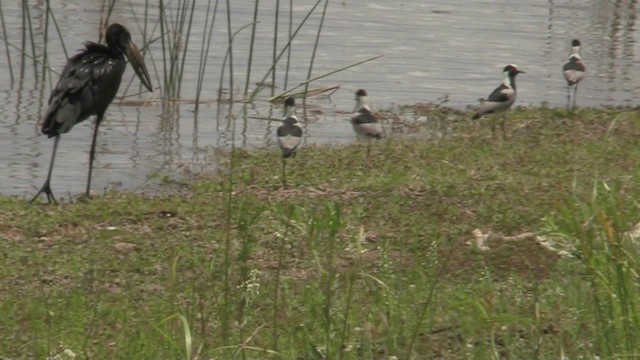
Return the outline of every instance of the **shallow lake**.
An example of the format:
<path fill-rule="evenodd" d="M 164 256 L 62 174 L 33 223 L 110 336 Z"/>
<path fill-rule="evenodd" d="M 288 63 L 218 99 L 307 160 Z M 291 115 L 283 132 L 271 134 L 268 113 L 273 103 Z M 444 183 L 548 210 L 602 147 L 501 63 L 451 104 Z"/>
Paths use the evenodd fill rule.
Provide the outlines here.
<path fill-rule="evenodd" d="M 310 88 L 341 86 L 333 95 L 309 97 L 305 144 L 347 143 L 355 140 L 346 114 L 353 110 L 355 89 L 367 88 L 373 108 L 397 111 L 398 105 L 441 101 L 446 95 L 448 106 L 465 109 L 487 95 L 502 81 L 501 69 L 507 64 L 514 63 L 527 73 L 519 76 L 517 106 L 546 105 L 562 108 L 566 103 L 566 85 L 560 69 L 569 56 L 571 39 L 580 38 L 588 75 L 579 87 L 578 106 L 637 105 L 640 94 L 638 7 L 637 1 L 505 0 L 442 0 L 368 1 L 342 0 L 328 3 L 311 75 L 312 78 L 382 54 L 381 58 L 311 82 Z M 201 56 L 213 12 L 207 12 L 209 1 L 196 1 L 190 37 L 186 52 L 180 104 L 166 108 L 161 105 L 164 66 L 162 41 L 153 41 L 144 52 L 156 91 L 112 103 L 99 132 L 93 182 L 94 192 L 114 188 L 130 190 L 143 189 L 150 174 L 183 175 L 189 171 L 200 171 L 216 165 L 210 159 L 216 148 L 272 146 L 277 157 L 274 132 L 279 123 L 264 120 L 282 115 L 281 109 L 270 105 L 271 88 L 262 89 L 251 104 L 217 104 L 221 72 L 228 44 L 226 1 L 218 1 L 198 112 L 193 111 Z M 30 196 L 36 192 L 46 177 L 53 141 L 40 134 L 37 124 L 45 111 L 50 91 L 58 76 L 44 69 L 26 57 L 22 62 L 23 10 L 18 2 L 1 2 L 7 40 L 0 42 L 0 111 L 0 194 Z M 93 119 L 77 125 L 61 138 L 52 180 L 53 193 L 62 198 L 81 193 L 85 186 Z M 78 0 L 51 1 L 52 10 L 70 56 L 87 40 L 97 41 L 102 7 Z M 239 31 L 233 41 L 233 85 L 227 68 L 223 82 L 224 97 L 242 98 L 247 78 L 254 9 L 254 1 L 231 1 L 231 31 Z M 261 1 L 259 6 L 248 88 L 252 92 L 271 66 L 274 46 L 275 1 Z M 286 89 L 306 80 L 324 5 L 322 1 L 293 39 Z M 143 0 L 117 2 L 110 19 L 128 26 L 137 45 L 145 45 L 140 23 L 148 10 L 147 39 L 156 39 L 160 34 L 157 5 L 145 8 Z M 294 31 L 317 2 L 313 0 L 296 0 L 291 10 L 288 1 L 280 1 L 276 50 L 280 51 L 287 42 L 290 15 Z M 46 2 L 32 0 L 29 9 L 33 38 L 28 33 L 24 47 L 29 56 L 33 51 L 40 62 L 43 58 Z M 62 71 L 66 57 L 54 26 L 48 24 L 47 63 L 54 71 Z M 123 78 L 120 94 L 137 94 L 139 83 L 130 67 Z M 275 95 L 285 90 L 286 53 L 276 65 Z M 174 0 L 171 16 L 179 14 Z M 228 114 L 237 119 L 233 130 Z M 180 49 L 185 50 L 185 38 Z"/>

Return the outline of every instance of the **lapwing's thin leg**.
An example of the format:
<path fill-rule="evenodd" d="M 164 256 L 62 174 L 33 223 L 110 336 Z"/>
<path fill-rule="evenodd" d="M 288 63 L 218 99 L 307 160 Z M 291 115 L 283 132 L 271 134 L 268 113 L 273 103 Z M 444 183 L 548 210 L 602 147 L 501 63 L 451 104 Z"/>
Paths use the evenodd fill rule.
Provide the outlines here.
<path fill-rule="evenodd" d="M 89 168 L 87 184 L 86 191 L 87 198 L 90 194 L 92 176 L 93 164 L 95 157 L 95 151 L 97 136 L 100 124 L 102 120 L 103 114 L 99 114 L 97 118 L 95 125 L 93 134 L 91 147 L 89 161 Z"/>
<path fill-rule="evenodd" d="M 47 197 L 49 203 L 54 202 L 52 203 L 58 204 L 54 197 L 50 186 L 50 182 L 56 154 L 60 135 L 56 135 L 54 140 L 54 144 L 47 177 L 45 182 L 42 187 L 38 192 L 32 199 L 31 202 L 34 202 L 38 198 L 40 194 L 45 193 Z"/>
<path fill-rule="evenodd" d="M 285 188 L 287 187 L 286 174 L 286 160 L 283 156 L 282 161 L 282 175 L 283 187 Z"/>
<path fill-rule="evenodd" d="M 496 135 L 495 136 L 496 128 L 496 119 L 492 117 L 490 121 L 491 125 L 492 138 L 495 139 Z"/>
<path fill-rule="evenodd" d="M 503 115 L 503 117 L 501 117 L 501 127 L 503 138 L 503 140 L 505 140 L 507 139 L 506 128 L 506 119 Z"/>
<path fill-rule="evenodd" d="M 571 110 L 571 86 L 568 86 L 567 89 L 567 110 Z"/>
<path fill-rule="evenodd" d="M 578 84 L 576 83 L 575 85 L 573 99 L 573 109 L 575 110 L 577 102 L 577 96 Z"/>

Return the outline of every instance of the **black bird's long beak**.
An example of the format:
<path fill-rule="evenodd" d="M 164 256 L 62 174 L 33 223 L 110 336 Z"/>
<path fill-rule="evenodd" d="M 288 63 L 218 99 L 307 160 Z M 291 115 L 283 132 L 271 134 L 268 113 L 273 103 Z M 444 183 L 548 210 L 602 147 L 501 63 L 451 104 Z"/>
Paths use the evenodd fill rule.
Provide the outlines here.
<path fill-rule="evenodd" d="M 134 70 L 144 86 L 151 92 L 153 92 L 153 90 L 149 74 L 148 72 L 142 56 L 139 50 L 136 45 L 131 41 L 126 51 L 126 55 Z"/>

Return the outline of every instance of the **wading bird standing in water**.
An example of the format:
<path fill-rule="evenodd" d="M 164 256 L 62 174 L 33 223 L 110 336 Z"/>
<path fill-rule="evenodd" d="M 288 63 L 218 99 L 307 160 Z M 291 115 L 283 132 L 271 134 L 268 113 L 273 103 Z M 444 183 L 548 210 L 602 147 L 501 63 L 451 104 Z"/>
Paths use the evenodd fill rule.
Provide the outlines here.
<path fill-rule="evenodd" d="M 584 78 L 585 74 L 586 68 L 581 59 L 580 50 L 581 42 L 577 39 L 572 40 L 572 52 L 567 63 L 563 67 L 563 73 L 568 85 L 567 92 L 567 108 L 571 109 L 576 107 L 578 83 Z M 570 94 L 572 85 L 574 87 L 573 106 L 571 106 L 571 96 Z"/>
<path fill-rule="evenodd" d="M 519 70 L 516 65 L 511 64 L 504 67 L 503 72 L 505 77 L 501 85 L 496 88 L 489 96 L 488 98 L 481 103 L 473 117 L 474 121 L 485 115 L 507 111 L 512 106 L 516 99 L 517 92 L 515 79 L 518 74 L 525 72 Z M 501 127 L 504 139 L 506 137 L 505 120 L 504 115 L 501 119 Z M 491 124 L 493 137 L 495 137 L 495 120 Z"/>
<path fill-rule="evenodd" d="M 288 97 L 285 101 L 283 124 L 277 128 L 277 140 L 282 152 L 282 173 L 283 185 L 286 186 L 286 158 L 295 157 L 297 149 L 301 142 L 303 133 L 303 129 L 295 113 L 295 103 L 294 98 Z"/>
<path fill-rule="evenodd" d="M 40 194 L 45 193 L 49 202 L 56 202 L 50 186 L 50 181 L 60 135 L 66 133 L 75 125 L 91 116 L 96 114 L 96 121 L 93 134 L 89 160 L 89 169 L 86 192 L 87 197 L 90 191 L 92 170 L 95 153 L 95 148 L 99 125 L 102 121 L 107 108 L 113 100 L 119 88 L 126 65 L 126 59 L 128 59 L 142 83 L 148 90 L 152 91 L 151 80 L 141 55 L 136 45 L 132 42 L 130 33 L 124 26 L 114 23 L 108 27 L 105 38 L 106 45 L 99 44 L 92 42 L 87 42 L 84 49 L 69 59 L 55 88 L 50 95 L 48 109 L 43 119 L 41 132 L 49 137 L 55 137 L 50 165 L 45 183 L 32 200 L 32 203 Z"/>
<path fill-rule="evenodd" d="M 368 95 L 365 89 L 360 89 L 355 92 L 356 107 L 354 113 L 351 118 L 351 123 L 356 134 L 360 137 L 366 139 L 368 143 L 367 146 L 366 160 L 369 162 L 371 142 L 372 139 L 382 139 L 383 135 L 382 129 L 378 120 L 369 107 L 368 102 Z"/>

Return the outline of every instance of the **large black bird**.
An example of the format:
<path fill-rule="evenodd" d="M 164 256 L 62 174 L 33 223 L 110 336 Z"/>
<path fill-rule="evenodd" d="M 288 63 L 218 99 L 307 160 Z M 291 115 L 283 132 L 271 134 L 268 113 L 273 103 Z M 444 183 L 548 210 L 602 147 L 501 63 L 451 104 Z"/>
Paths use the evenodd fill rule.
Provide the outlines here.
<path fill-rule="evenodd" d="M 126 60 L 128 59 L 142 83 L 148 90 L 152 91 L 151 80 L 139 50 L 132 41 L 130 32 L 122 25 L 115 23 L 109 26 L 106 33 L 106 45 L 89 42 L 85 42 L 85 48 L 68 60 L 66 65 L 55 88 L 50 95 L 48 109 L 43 119 L 41 132 L 49 137 L 55 137 L 54 145 L 49 169 L 46 181 L 42 187 L 32 200 L 32 203 L 40 194 L 45 193 L 49 202 L 56 202 L 50 186 L 51 175 L 59 139 L 61 134 L 67 133 L 73 126 L 91 116 L 96 114 L 96 121 L 93 134 L 89 160 L 89 169 L 86 194 L 89 195 L 97 134 L 99 126 L 103 119 L 106 110 L 115 97 L 120 85 L 122 77 L 126 67 Z"/>

